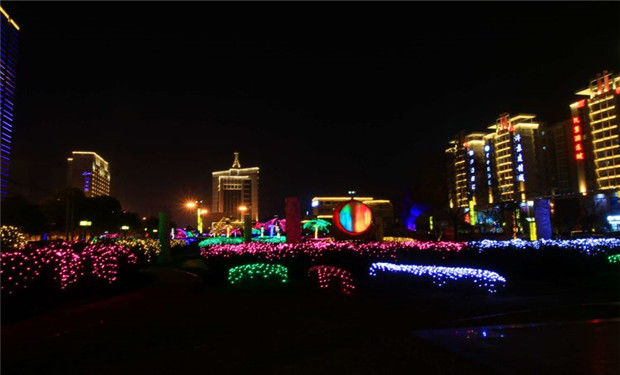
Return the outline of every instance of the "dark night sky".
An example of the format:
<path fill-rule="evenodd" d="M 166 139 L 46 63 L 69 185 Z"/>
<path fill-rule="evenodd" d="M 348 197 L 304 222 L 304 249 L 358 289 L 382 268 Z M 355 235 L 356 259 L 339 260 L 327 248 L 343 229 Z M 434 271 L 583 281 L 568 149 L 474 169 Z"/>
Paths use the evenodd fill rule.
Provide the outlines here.
<path fill-rule="evenodd" d="M 111 163 L 113 192 L 126 209 L 153 216 L 163 206 L 175 212 L 186 197 L 210 198 L 210 172 L 231 167 L 233 151 L 240 151 L 242 166 L 261 166 L 261 217 L 283 213 L 283 197 L 300 196 L 306 205 L 313 195 L 342 194 L 352 188 L 365 195 L 401 200 L 405 196 L 429 202 L 443 197 L 443 149 L 458 130 L 483 131 L 501 112 L 537 114 L 540 121 L 550 123 L 567 118 L 574 93 L 603 69 L 620 72 L 620 3 L 403 3 L 335 3 L 87 2 L 40 3 L 3 1 L 3 6 L 21 27 L 13 179 L 42 195 L 64 184 L 67 157 L 71 150 L 94 150 Z"/>

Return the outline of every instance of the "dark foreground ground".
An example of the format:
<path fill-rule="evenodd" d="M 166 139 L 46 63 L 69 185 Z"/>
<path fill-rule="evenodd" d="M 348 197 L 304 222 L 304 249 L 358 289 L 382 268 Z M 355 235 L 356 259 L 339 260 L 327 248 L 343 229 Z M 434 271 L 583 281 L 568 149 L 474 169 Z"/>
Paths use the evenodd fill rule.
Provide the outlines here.
<path fill-rule="evenodd" d="M 139 284 L 111 295 L 76 299 L 44 308 L 16 309 L 3 303 L 2 346 L 2 374 L 247 374 L 256 373 L 289 374 L 489 374 L 497 373 L 562 374 L 617 374 L 620 367 L 620 299 L 615 288 L 602 290 L 541 286 L 538 293 L 526 295 L 507 292 L 492 296 L 440 292 L 402 291 L 397 287 L 380 290 L 370 290 L 350 297 L 292 284 L 284 288 L 239 289 L 203 281 L 200 269 L 151 267 L 142 271 Z"/>

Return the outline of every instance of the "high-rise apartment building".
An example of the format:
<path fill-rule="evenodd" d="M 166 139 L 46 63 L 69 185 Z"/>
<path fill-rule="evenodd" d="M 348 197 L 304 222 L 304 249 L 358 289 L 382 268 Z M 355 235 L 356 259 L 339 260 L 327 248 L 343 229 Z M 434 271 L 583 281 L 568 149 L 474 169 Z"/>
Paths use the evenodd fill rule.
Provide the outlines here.
<path fill-rule="evenodd" d="M 12 143 L 16 88 L 17 49 L 18 41 L 19 27 L 16 22 L 12 19 L 4 9 L 0 7 L 0 98 L 0 120 L 1 124 L 0 147 L 0 196 L 6 196 L 8 187 L 8 179 L 10 171 L 10 164 L 12 149 Z"/>
<path fill-rule="evenodd" d="M 94 152 L 84 151 L 73 151 L 71 157 L 68 158 L 68 163 L 67 186 L 81 189 L 84 193 L 86 197 L 103 196 L 110 196 L 110 172 L 108 162 Z"/>
<path fill-rule="evenodd" d="M 259 167 L 242 168 L 239 159 L 239 152 L 234 152 L 234 161 L 231 169 L 223 171 L 218 171 L 212 172 L 212 211 L 222 213 L 229 218 L 240 218 L 239 206 L 246 206 L 248 209 L 246 214 L 253 220 L 259 221 Z"/>
<path fill-rule="evenodd" d="M 534 115 L 520 114 L 516 116 L 502 114 L 495 124 L 488 126 L 492 133 L 473 133 L 459 138 L 450 142 L 451 146 L 447 150 L 450 207 L 486 206 L 490 204 L 505 202 L 523 202 L 541 190 L 539 178 L 539 162 L 536 156 L 540 154 L 539 127 Z"/>
<path fill-rule="evenodd" d="M 596 191 L 602 191 L 617 190 L 620 186 L 620 142 L 618 124 L 618 107 L 620 103 L 620 76 L 605 71 L 590 82 L 588 88 L 578 91 L 575 95 L 586 96 L 586 98 L 570 104 L 571 114 L 574 157 L 577 165 L 577 177 L 579 193 L 585 194 Z"/>
<path fill-rule="evenodd" d="M 538 155 L 542 146 L 539 137 L 539 124 L 534 120 L 536 115 L 522 114 L 514 116 L 507 114 L 502 114 L 494 125 L 488 128 L 496 131 L 485 136 L 485 165 L 487 165 L 487 183 L 490 189 L 490 203 L 508 202 L 512 201 L 525 202 L 534 195 L 539 193 L 541 189 L 539 181 L 539 160 Z"/>
<path fill-rule="evenodd" d="M 470 205 L 481 204 L 485 205 L 488 201 L 489 197 L 488 192 L 488 186 L 486 182 L 487 176 L 487 172 L 484 159 L 484 152 L 485 146 L 484 133 L 473 133 L 468 135 L 461 134 L 457 139 L 450 142 L 451 146 L 446 151 L 448 163 L 448 177 L 450 185 L 449 194 L 451 208 L 458 207 L 469 207 Z"/>
<path fill-rule="evenodd" d="M 542 167 L 540 175 L 543 186 L 543 195 L 552 197 L 557 196 L 566 196 L 578 191 L 576 184 L 576 165 L 573 154 L 573 129 L 571 119 L 548 125 L 541 130 L 542 146 Z"/>

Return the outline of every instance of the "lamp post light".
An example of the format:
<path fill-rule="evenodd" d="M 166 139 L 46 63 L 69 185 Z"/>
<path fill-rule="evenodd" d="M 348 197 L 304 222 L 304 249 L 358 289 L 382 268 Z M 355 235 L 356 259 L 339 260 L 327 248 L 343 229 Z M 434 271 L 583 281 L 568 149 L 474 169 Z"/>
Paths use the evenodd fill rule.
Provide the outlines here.
<path fill-rule="evenodd" d="M 86 228 L 92 226 L 92 222 L 87 220 L 83 220 L 79 222 L 80 227 L 82 227 L 82 233 L 84 238 L 83 238 L 85 241 L 86 237 L 86 232 L 87 232 Z"/>
<path fill-rule="evenodd" d="M 203 224 L 202 215 L 208 213 L 208 210 L 205 208 L 201 208 L 199 203 L 203 202 L 201 201 L 197 201 L 193 200 L 195 201 L 188 201 L 185 205 L 187 208 L 192 209 L 196 209 L 197 225 L 197 229 L 200 235 L 201 233 L 202 235 L 203 228 Z"/>

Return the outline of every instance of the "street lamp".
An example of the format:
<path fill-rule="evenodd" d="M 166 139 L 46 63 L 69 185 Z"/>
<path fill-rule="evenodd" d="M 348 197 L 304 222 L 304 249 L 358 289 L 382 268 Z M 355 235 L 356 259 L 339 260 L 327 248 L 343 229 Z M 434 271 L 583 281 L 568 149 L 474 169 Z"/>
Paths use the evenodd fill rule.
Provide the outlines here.
<path fill-rule="evenodd" d="M 244 205 L 240 205 L 238 208 L 238 209 L 241 213 L 241 219 L 239 220 L 243 221 L 244 216 L 246 212 L 248 209 L 248 207 Z"/>
<path fill-rule="evenodd" d="M 197 221 L 197 229 L 200 235 L 201 233 L 202 235 L 203 227 L 202 215 L 208 213 L 208 210 L 205 208 L 201 208 L 199 204 L 203 201 L 189 201 L 187 202 L 186 202 L 185 206 L 190 209 L 196 209 Z"/>

